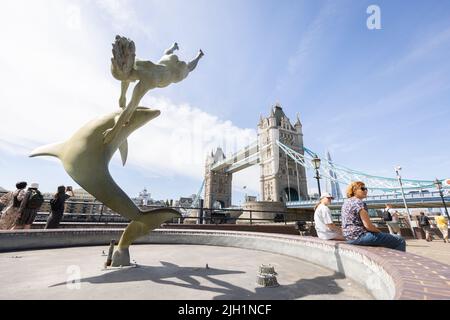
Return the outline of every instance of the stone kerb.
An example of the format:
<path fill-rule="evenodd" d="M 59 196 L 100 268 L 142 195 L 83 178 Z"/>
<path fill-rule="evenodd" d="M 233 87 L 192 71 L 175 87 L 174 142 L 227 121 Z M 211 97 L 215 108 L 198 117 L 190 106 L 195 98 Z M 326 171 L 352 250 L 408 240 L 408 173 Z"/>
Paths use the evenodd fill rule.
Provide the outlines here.
<path fill-rule="evenodd" d="M 93 246 L 109 244 L 111 240 L 118 240 L 123 232 L 123 229 L 60 229 L 58 230 L 33 230 L 25 231 L 21 230 L 13 231 L 0 231 L 0 252 L 8 252 L 26 250 L 33 250 L 59 248 L 86 246 Z"/>
<path fill-rule="evenodd" d="M 450 267 L 433 260 L 415 255 L 382 248 L 373 248 L 349 245 L 342 242 L 320 240 L 319 238 L 249 232 L 163 229 L 159 229 L 140 239 L 135 243 L 148 244 L 187 244 L 234 247 L 271 252 L 295 257 L 328 268 L 361 284 L 377 299 L 450 299 Z M 46 230 L 7 232 L 0 232 L 0 251 L 12 251 L 80 246 L 107 245 L 111 239 L 119 240 L 122 230 L 97 230 L 93 229 L 85 230 L 65 230 L 52 231 Z"/>

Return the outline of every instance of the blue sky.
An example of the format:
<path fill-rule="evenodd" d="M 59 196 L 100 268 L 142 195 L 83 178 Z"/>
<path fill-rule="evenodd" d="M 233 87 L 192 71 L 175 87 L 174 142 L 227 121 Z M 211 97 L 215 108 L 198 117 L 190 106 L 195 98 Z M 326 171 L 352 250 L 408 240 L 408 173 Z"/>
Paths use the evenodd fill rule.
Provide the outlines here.
<path fill-rule="evenodd" d="M 85 1 L 6 1 L 0 3 L 0 28 L 4 30 L 0 60 L 2 75 L 0 86 L 0 186 L 12 188 L 17 180 L 38 181 L 44 191 L 52 191 L 59 184 L 74 184 L 56 160 L 42 158 L 28 159 L 26 154 L 41 145 L 65 140 L 79 127 L 92 118 L 115 109 L 121 86 L 110 75 L 111 44 L 116 34 L 127 36 L 136 42 L 138 58 L 155 61 L 176 40 L 182 49 L 177 53 L 184 61 L 193 58 L 201 47 L 206 55 L 194 72 L 184 81 L 166 88 L 152 91 L 143 99 L 142 105 L 161 109 L 162 115 L 130 138 L 130 156 L 128 165 L 123 169 L 117 156 L 111 164 L 111 172 L 118 183 L 132 197 L 146 186 L 156 199 L 176 198 L 197 192 L 202 182 L 206 153 L 217 146 L 223 146 L 228 154 L 256 139 L 256 127 L 260 114 L 267 115 L 271 107 L 278 101 L 292 121 L 298 112 L 303 124 L 305 146 L 322 154 L 328 149 L 336 163 L 371 174 L 394 177 L 393 167 L 401 164 L 404 178 L 429 180 L 450 177 L 450 153 L 448 148 L 450 111 L 450 3 L 446 1 L 361 1 L 357 0 L 325 1 L 229 1 L 127 1 L 113 0 Z M 243 197 L 242 187 L 246 184 L 249 193 L 257 195 L 259 188 L 259 168 L 254 167 L 234 176 L 234 204 Z M 377 4 L 381 10 L 382 30 L 369 30 L 366 25 L 368 5 Z M 315 191 L 315 182 L 310 178 L 310 190 Z"/>

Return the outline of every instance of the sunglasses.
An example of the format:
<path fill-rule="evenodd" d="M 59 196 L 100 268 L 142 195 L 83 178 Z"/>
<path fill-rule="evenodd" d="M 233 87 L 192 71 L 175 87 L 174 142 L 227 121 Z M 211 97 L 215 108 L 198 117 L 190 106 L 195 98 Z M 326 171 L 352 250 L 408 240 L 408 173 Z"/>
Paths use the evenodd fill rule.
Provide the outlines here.
<path fill-rule="evenodd" d="M 368 191 L 369 190 L 365 187 L 361 187 L 360 190 L 364 191 Z"/>

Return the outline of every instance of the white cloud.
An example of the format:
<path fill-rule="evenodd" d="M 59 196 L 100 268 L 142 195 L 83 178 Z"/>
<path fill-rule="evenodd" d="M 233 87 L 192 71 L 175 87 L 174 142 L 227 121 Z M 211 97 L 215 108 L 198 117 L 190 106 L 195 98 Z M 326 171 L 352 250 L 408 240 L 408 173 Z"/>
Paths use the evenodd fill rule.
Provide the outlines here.
<path fill-rule="evenodd" d="M 114 19 L 116 23 L 118 22 L 124 24 L 131 20 L 135 18 L 135 12 L 130 8 L 128 0 L 97 0 L 96 2 L 99 7 L 104 10 Z"/>
<path fill-rule="evenodd" d="M 39 3 L 26 1 L 28 10 L 24 10 L 22 1 L 13 6 L 10 1 L 6 3 L 7 9 L 3 11 L 0 24 L 3 30 L 9 29 L 13 31 L 3 35 L 3 42 L 9 44 L 8 50 L 0 50 L 0 68 L 4 71 L 0 81 L 0 87 L 5 89 L 0 94 L 3 122 L 0 128 L 1 135 L 4 140 L 14 142 L 25 138 L 36 141 L 56 139 L 76 128 L 78 122 L 85 121 L 100 111 L 107 110 L 108 100 L 104 101 L 105 93 L 114 89 L 106 76 L 106 72 L 100 73 L 98 68 L 93 67 L 97 58 L 94 48 L 95 39 L 86 28 L 82 26 L 80 16 L 78 28 L 73 28 L 73 24 L 66 23 L 64 14 L 82 13 L 80 8 L 75 9 L 74 5 L 50 1 L 48 6 L 43 6 Z"/>
<path fill-rule="evenodd" d="M 69 5 L 66 11 L 67 21 L 66 23 L 68 27 L 74 30 L 80 30 L 82 25 L 81 18 L 81 8 L 75 5 Z"/>
<path fill-rule="evenodd" d="M 110 44 L 110 39 L 100 39 L 94 22 L 88 21 L 83 8 L 66 1 L 48 1 L 48 7 L 36 2 L 24 1 L 20 2 L 6 2 L 0 14 L 0 26 L 2 30 L 13 30 L 2 35 L 2 42 L 9 44 L 8 50 L 0 50 L 0 68 L 3 72 L 0 78 L 0 104 L 2 119 L 0 130 L 0 153 L 25 155 L 37 146 L 66 140 L 77 129 L 86 122 L 93 118 L 118 108 L 117 102 L 120 86 L 109 74 L 109 56 L 104 56 L 104 48 Z M 175 105 L 168 99 L 158 99 L 151 97 L 151 91 L 143 101 L 142 105 L 162 110 L 162 115 L 132 135 L 129 141 L 129 165 L 139 166 L 151 175 L 168 176 L 181 176 L 202 179 L 206 156 L 210 151 L 220 146 L 228 153 L 233 153 L 256 139 L 256 132 L 252 129 L 242 129 L 188 104 Z M 259 190 L 259 176 L 255 173 L 251 183 L 247 182 L 248 176 L 244 174 L 235 180 L 235 186 L 247 185 L 249 189 Z M 118 19 L 125 19 L 128 13 L 120 13 L 120 1 L 102 1 Z M 99 46 L 99 41 L 108 43 Z"/>
<path fill-rule="evenodd" d="M 223 121 L 197 108 L 192 107 L 187 104 L 176 106 L 166 99 L 157 99 L 150 96 L 140 104 L 161 110 L 161 116 L 150 123 L 130 137 L 130 162 L 146 168 L 151 171 L 166 175 L 184 175 L 194 178 L 203 177 L 206 155 L 218 147 L 222 148 L 224 152 L 230 154 L 256 140 L 256 132 L 252 129 L 242 129 L 235 126 L 229 121 Z"/>
<path fill-rule="evenodd" d="M 141 23 L 138 16 L 137 12 L 134 10 L 130 0 L 97 0 L 95 3 L 103 12 L 107 14 L 111 27 L 116 33 L 120 33 L 126 30 L 132 30 L 134 35 L 138 32 L 142 33 L 155 46 L 160 44 L 159 39 L 152 28 L 150 28 L 148 23 Z"/>

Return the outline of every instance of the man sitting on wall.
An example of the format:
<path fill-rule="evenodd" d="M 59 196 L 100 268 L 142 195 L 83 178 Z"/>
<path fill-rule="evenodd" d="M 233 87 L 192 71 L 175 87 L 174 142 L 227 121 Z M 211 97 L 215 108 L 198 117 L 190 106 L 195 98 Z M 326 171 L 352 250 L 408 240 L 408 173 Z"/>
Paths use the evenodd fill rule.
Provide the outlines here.
<path fill-rule="evenodd" d="M 343 237 L 341 228 L 335 225 L 332 220 L 331 211 L 328 207 L 331 203 L 332 199 L 335 199 L 328 193 L 324 193 L 320 199 L 320 203 L 316 206 L 314 216 L 315 227 L 317 234 L 320 239 L 329 240 L 345 240 L 345 238 Z"/>

